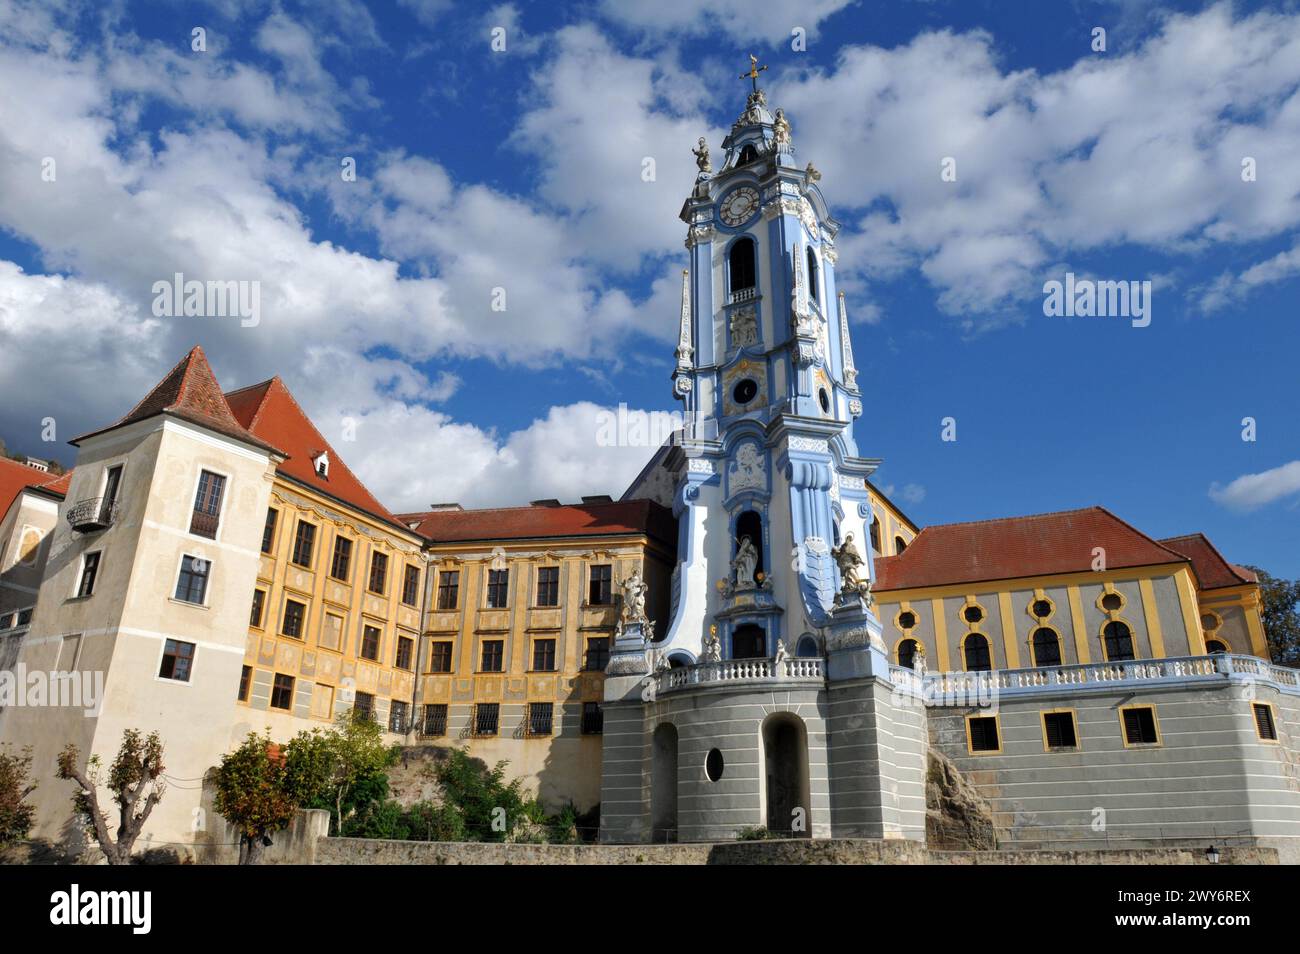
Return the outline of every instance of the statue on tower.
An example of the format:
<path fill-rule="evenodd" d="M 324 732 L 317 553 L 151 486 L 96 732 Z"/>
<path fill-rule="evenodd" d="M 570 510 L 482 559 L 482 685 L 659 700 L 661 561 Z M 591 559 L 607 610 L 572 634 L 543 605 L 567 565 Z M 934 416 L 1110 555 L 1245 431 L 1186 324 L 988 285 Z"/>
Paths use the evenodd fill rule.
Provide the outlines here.
<path fill-rule="evenodd" d="M 757 550 L 750 536 L 745 536 L 740 539 L 735 557 L 732 562 L 736 590 L 752 589 L 756 586 L 754 576 L 757 566 L 758 555 Z"/>
<path fill-rule="evenodd" d="M 833 547 L 831 553 L 840 571 L 841 577 L 840 591 L 836 598 L 836 603 L 842 603 L 847 599 L 860 599 L 870 604 L 870 582 L 867 573 L 865 560 L 853 542 L 853 533 L 846 533 L 844 541 L 839 547 Z"/>
<path fill-rule="evenodd" d="M 648 619 L 646 612 L 646 597 L 648 587 L 637 570 L 633 570 L 632 574 L 619 585 L 622 592 L 620 615 L 617 625 L 616 637 L 627 631 L 639 628 L 643 632 L 652 626 L 652 622 Z"/>
<path fill-rule="evenodd" d="M 703 176 L 712 173 L 712 169 L 709 148 L 705 137 L 699 137 L 697 148 L 692 150 L 693 155 L 695 156 L 699 173 Z"/>
<path fill-rule="evenodd" d="M 773 126 L 776 145 L 779 151 L 783 147 L 788 147 L 791 143 L 791 131 L 789 123 L 781 107 L 776 110 Z"/>

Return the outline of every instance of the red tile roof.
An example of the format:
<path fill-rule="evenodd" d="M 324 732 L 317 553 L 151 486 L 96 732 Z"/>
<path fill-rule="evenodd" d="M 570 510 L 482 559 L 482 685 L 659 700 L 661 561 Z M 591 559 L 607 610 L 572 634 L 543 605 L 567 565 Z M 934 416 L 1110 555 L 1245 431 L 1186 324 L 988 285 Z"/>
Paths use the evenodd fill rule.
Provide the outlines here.
<path fill-rule="evenodd" d="M 283 449 L 286 459 L 277 466 L 279 473 L 382 520 L 405 528 L 405 524 L 380 503 L 351 471 L 341 457 L 320 433 L 293 397 L 281 379 L 277 376 L 269 380 L 228 393 L 225 398 L 237 423 L 261 439 Z M 312 460 L 323 451 L 329 456 L 328 476 L 322 477 L 316 471 Z"/>
<path fill-rule="evenodd" d="M 7 458 L 0 458 L 0 519 L 2 519 L 19 495 L 25 490 L 31 488 L 60 496 L 65 495 L 71 478 L 71 470 L 62 475 L 53 475 Z"/>
<path fill-rule="evenodd" d="M 277 453 L 277 448 L 253 436 L 234 418 L 201 347 L 195 346 L 130 412 L 115 424 L 73 439 L 71 443 L 75 445 L 93 436 L 165 413 Z"/>
<path fill-rule="evenodd" d="M 1191 562 L 1201 588 L 1205 590 L 1242 585 L 1258 581 L 1256 575 L 1250 570 L 1228 563 L 1204 534 L 1198 533 L 1159 540 L 1162 545 L 1187 557 Z"/>
<path fill-rule="evenodd" d="M 534 505 L 523 507 L 471 510 L 450 509 L 399 515 L 404 524 L 418 524 L 417 532 L 434 542 L 457 542 L 621 535 L 645 533 L 671 546 L 676 545 L 676 523 L 669 510 L 650 500 L 635 499 L 623 501 L 566 505 Z"/>
<path fill-rule="evenodd" d="M 1104 548 L 1107 568 L 1115 568 L 1188 562 L 1185 556 L 1158 543 L 1103 508 L 1093 507 L 1079 510 L 925 527 L 900 555 L 876 559 L 876 591 L 882 591 L 1091 571 L 1095 546 Z"/>

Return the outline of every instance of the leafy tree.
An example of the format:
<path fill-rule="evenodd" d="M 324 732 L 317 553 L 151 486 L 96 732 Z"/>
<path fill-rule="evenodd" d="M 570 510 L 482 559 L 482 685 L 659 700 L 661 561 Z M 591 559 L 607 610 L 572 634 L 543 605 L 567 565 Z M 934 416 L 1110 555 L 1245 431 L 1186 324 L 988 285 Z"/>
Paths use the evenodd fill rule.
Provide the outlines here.
<path fill-rule="evenodd" d="M 536 840 L 535 830 L 545 822 L 545 814 L 536 800 L 524 796 L 521 778 L 506 783 L 504 779 L 507 762 L 500 762 L 490 769 L 461 749 L 454 748 L 447 751 L 447 757 L 435 768 L 435 776 L 442 791 L 444 804 L 456 810 L 463 820 L 464 836 L 467 840 L 501 842 L 516 840 Z"/>
<path fill-rule="evenodd" d="M 346 831 L 350 817 L 376 803 L 386 801 L 388 794 L 387 770 L 400 758 L 399 746 L 386 746 L 382 740 L 382 729 L 372 718 L 353 712 L 340 717 L 336 725 L 327 731 L 316 730 L 300 733 L 290 745 L 291 761 L 295 761 L 297 774 L 304 780 L 301 791 L 306 797 L 302 806 L 330 810 L 332 831 L 339 835 Z"/>
<path fill-rule="evenodd" d="M 236 750 L 223 756 L 215 776 L 215 809 L 240 831 L 239 864 L 259 864 L 265 846 L 271 844 L 271 835 L 289 825 L 301 803 L 295 796 L 295 783 L 288 770 L 289 759 L 272 741 L 269 735 L 251 732 Z"/>
<path fill-rule="evenodd" d="M 35 807 L 25 803 L 25 799 L 36 788 L 36 784 L 30 780 L 31 750 L 29 746 L 16 754 L 0 749 L 0 849 L 25 839 L 32 825 Z"/>
<path fill-rule="evenodd" d="M 1261 613 L 1268 646 L 1273 662 L 1281 666 L 1300 667 L 1300 581 L 1290 581 L 1275 577 L 1260 568 L 1251 566 L 1259 580 L 1262 600 Z"/>
<path fill-rule="evenodd" d="M 421 841 L 467 841 L 464 818 L 455 806 L 448 804 L 437 804 L 427 801 L 420 801 L 407 810 L 408 838 Z"/>
<path fill-rule="evenodd" d="M 129 864 L 133 846 L 154 808 L 165 792 L 165 783 L 161 777 L 163 770 L 163 746 L 157 731 L 144 738 L 138 730 L 126 729 L 118 752 L 109 770 L 106 784 L 118 809 L 119 818 L 115 838 L 110 835 L 107 818 L 99 803 L 98 786 L 100 782 L 101 765 L 98 755 L 88 759 L 85 771 L 80 768 L 80 753 L 76 745 L 70 744 L 59 754 L 57 778 L 76 782 L 80 789 L 73 799 L 75 811 L 84 818 L 110 865 Z"/>

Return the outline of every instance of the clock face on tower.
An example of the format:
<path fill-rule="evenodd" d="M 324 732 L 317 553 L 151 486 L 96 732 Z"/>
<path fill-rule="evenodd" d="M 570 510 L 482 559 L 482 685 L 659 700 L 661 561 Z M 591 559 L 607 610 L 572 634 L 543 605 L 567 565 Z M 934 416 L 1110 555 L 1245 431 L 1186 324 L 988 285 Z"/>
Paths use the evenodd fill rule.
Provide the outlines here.
<path fill-rule="evenodd" d="M 722 220 L 727 226 L 734 227 L 738 226 L 749 220 L 757 209 L 759 201 L 759 194 L 755 189 L 748 187 L 741 187 L 729 194 L 722 202 L 720 213 Z"/>

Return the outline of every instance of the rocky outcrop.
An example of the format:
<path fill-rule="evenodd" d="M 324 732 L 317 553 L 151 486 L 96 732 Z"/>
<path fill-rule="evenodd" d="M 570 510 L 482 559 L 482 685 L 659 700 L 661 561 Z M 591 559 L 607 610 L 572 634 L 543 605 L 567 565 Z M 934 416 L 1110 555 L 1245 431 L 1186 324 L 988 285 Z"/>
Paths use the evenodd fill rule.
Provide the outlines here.
<path fill-rule="evenodd" d="M 997 847 L 991 807 L 979 792 L 957 769 L 951 760 L 931 746 L 929 751 L 926 793 L 927 810 L 926 823 L 927 847 L 933 850 L 990 850 Z"/>

